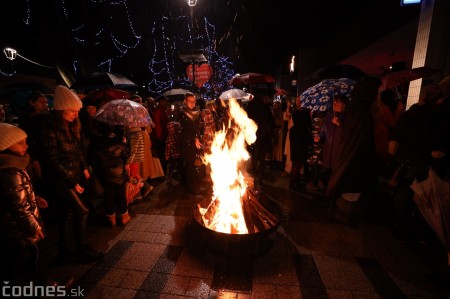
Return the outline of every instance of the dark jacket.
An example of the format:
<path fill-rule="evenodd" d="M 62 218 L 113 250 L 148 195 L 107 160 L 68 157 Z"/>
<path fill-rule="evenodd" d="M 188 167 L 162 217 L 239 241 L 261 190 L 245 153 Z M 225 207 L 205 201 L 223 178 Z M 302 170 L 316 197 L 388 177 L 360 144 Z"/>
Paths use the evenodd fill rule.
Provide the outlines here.
<path fill-rule="evenodd" d="M 291 161 L 306 161 L 308 154 L 308 150 L 309 146 L 312 142 L 311 131 L 311 118 L 309 110 L 303 109 L 295 110 L 292 114 L 293 125 L 289 131 Z"/>
<path fill-rule="evenodd" d="M 178 121 L 180 125 L 180 130 L 179 141 L 181 158 L 186 162 L 193 162 L 197 158 L 201 151 L 197 149 L 195 143 L 195 138 L 201 140 L 200 131 L 201 119 L 199 110 L 192 111 L 188 111 L 188 109 L 183 106 L 179 115 Z M 188 113 L 190 112 L 197 112 L 195 113 Z"/>
<path fill-rule="evenodd" d="M 346 120 L 343 127 L 343 131 L 342 150 L 336 166 L 333 170 L 327 186 L 326 196 L 331 198 L 341 193 L 365 193 L 373 190 L 376 185 L 377 170 L 373 120 L 372 107 L 378 95 L 378 87 L 382 84 L 379 79 L 371 77 L 366 77 L 356 84 L 352 92 L 352 101 L 346 113 Z"/>
<path fill-rule="evenodd" d="M 121 136 L 117 136 L 99 136 L 93 139 L 90 145 L 88 153 L 90 164 L 93 168 L 95 173 L 103 184 L 123 184 L 127 179 L 127 175 L 125 170 L 125 166 L 129 153 L 126 145 L 122 140 Z"/>
<path fill-rule="evenodd" d="M 442 159 L 433 159 L 431 155 L 433 151 L 445 151 L 448 140 L 448 129 L 444 126 L 446 115 L 442 113 L 442 107 L 434 106 L 430 104 L 424 104 L 422 105 L 416 104 L 402 114 L 392 135 L 391 140 L 397 141 L 399 145 L 397 156 L 398 163 L 406 167 L 410 168 L 419 179 L 424 179 L 427 175 L 430 166 L 436 166 L 440 163 L 443 163 Z"/>
<path fill-rule="evenodd" d="M 26 245 L 26 239 L 34 237 L 37 230 L 42 228 L 39 211 L 36 202 L 35 196 L 31 182 L 25 167 L 29 164 L 29 156 L 22 157 L 6 150 L 0 153 L 0 233 L 2 241 L 0 246 L 22 247 Z"/>
<path fill-rule="evenodd" d="M 332 112 L 325 117 L 323 126 L 322 127 L 320 135 L 323 145 L 322 157 L 323 167 L 329 169 L 333 169 L 336 165 L 339 157 L 342 144 L 343 136 L 343 127 L 345 122 L 344 115 L 339 116 L 340 122 L 340 126 L 334 125 L 332 121 L 334 114 Z"/>
<path fill-rule="evenodd" d="M 81 141 L 75 136 L 68 137 L 62 129 L 56 127 L 55 123 L 51 122 L 40 130 L 40 137 L 37 141 L 37 145 L 42 154 L 41 165 L 44 177 L 51 176 L 52 181 L 62 183 L 71 190 L 77 183 L 79 185 L 83 170 L 88 168 L 81 147 Z"/>

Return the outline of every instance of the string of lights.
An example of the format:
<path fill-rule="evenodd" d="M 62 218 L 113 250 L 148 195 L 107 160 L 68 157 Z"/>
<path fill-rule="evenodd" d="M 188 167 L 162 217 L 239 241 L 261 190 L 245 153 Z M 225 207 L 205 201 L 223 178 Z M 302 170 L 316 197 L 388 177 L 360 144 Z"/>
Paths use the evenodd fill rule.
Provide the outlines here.
<path fill-rule="evenodd" d="M 195 18 L 190 8 L 191 15 L 182 15 L 188 11 L 180 9 L 177 17 L 173 9 L 158 20 L 151 22 L 151 34 L 147 35 L 153 45 L 141 59 L 147 66 L 148 72 L 146 90 L 151 93 L 162 94 L 165 90 L 175 87 L 194 88 L 195 86 L 186 73 L 187 64 L 182 64 L 178 56 L 180 50 L 199 48 L 203 49 L 206 58 L 213 71 L 210 80 L 199 89 L 204 96 L 212 97 L 226 88 L 226 82 L 234 75 L 233 64 L 229 58 L 219 54 L 217 47 L 231 36 L 232 25 L 221 24 L 228 27 L 218 41 L 216 35 L 216 26 L 205 17 Z M 141 47 L 138 51 L 142 51 L 142 33 L 143 27 L 136 27 L 135 24 L 141 25 L 138 21 L 136 12 L 129 7 L 132 3 L 127 0 L 108 1 L 104 0 L 90 0 L 85 10 L 100 12 L 107 10 L 108 14 L 100 14 L 96 18 L 88 19 L 89 23 L 85 23 L 85 13 L 78 4 L 64 0 L 60 0 L 56 9 L 61 13 L 72 35 L 70 36 L 75 44 L 92 52 L 92 59 L 102 70 L 110 72 L 117 71 L 118 67 L 130 58 L 129 50 Z M 32 26 L 35 19 L 31 0 L 25 0 L 23 23 L 27 26 Z M 71 66 L 75 74 L 80 73 L 82 61 L 74 57 Z M 4 76 L 12 76 L 17 72 L 4 70 L 3 65 L 0 73 Z M 238 12 L 231 15 L 233 23 L 237 20 Z M 236 8 L 234 3 L 229 1 L 227 5 Z M 202 5 L 212 5 L 203 2 Z"/>

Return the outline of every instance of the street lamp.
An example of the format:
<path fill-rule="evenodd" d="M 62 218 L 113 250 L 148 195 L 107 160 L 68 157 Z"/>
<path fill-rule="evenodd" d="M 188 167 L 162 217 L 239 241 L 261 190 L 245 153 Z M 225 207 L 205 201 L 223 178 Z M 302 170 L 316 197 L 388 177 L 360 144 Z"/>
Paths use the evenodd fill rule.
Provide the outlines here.
<path fill-rule="evenodd" d="M 10 48 L 5 48 L 4 51 L 5 56 L 6 54 L 7 59 L 11 60 L 11 61 L 16 59 L 17 53 L 18 52 L 14 49 Z"/>
<path fill-rule="evenodd" d="M 20 55 L 15 49 L 11 48 L 4 48 L 4 50 L 3 51 L 7 59 L 8 59 L 12 61 L 16 59 L 16 57 L 19 57 L 27 61 L 32 63 L 43 67 L 55 69 L 56 67 L 47 66 L 36 62 L 29 59 L 25 57 Z"/>
<path fill-rule="evenodd" d="M 295 56 L 292 56 L 290 66 L 290 74 L 292 75 L 294 73 L 295 65 Z"/>
<path fill-rule="evenodd" d="M 197 2 L 197 0 L 187 0 L 187 2 L 188 6 L 192 6 L 190 7 L 196 6 Z"/>

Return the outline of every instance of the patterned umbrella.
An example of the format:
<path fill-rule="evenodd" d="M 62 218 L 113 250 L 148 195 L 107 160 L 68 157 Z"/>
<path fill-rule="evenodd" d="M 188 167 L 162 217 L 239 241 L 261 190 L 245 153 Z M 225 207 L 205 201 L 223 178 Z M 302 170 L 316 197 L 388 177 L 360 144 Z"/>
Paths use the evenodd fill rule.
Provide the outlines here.
<path fill-rule="evenodd" d="M 148 125 L 151 121 L 150 116 L 146 108 L 142 105 L 136 102 L 130 100 L 124 99 L 117 99 L 109 102 L 102 106 L 94 117 L 97 120 L 106 123 L 110 125 L 119 125 L 131 127 L 143 127 Z"/>
<path fill-rule="evenodd" d="M 332 101 L 335 95 L 339 94 L 347 96 L 350 101 L 350 95 L 353 88 L 356 82 L 351 79 L 347 78 L 342 78 L 338 79 L 327 79 L 323 80 L 317 84 L 307 89 L 300 95 L 301 103 L 302 107 L 308 108 L 314 111 L 331 111 L 332 107 Z"/>

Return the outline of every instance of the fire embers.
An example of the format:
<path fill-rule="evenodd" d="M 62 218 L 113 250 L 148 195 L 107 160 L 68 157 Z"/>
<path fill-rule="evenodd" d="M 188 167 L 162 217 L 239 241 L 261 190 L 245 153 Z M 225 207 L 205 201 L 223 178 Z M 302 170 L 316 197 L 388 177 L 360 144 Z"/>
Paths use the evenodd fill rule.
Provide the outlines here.
<path fill-rule="evenodd" d="M 280 216 L 279 209 L 274 209 L 273 207 L 274 203 L 272 203 L 258 191 L 253 189 L 248 188 L 246 192 L 241 200 L 242 208 L 229 211 L 221 208 L 220 201 L 214 200 L 206 207 L 202 207 L 202 205 L 198 203 L 198 211 L 199 213 L 197 219 L 203 226 L 211 230 L 232 234 L 252 234 L 267 231 L 278 227 L 280 223 Z M 228 221 L 223 222 L 223 217 L 228 217 Z M 243 223 L 239 220 L 242 216 Z M 238 212 L 242 211 L 242 215 Z"/>

